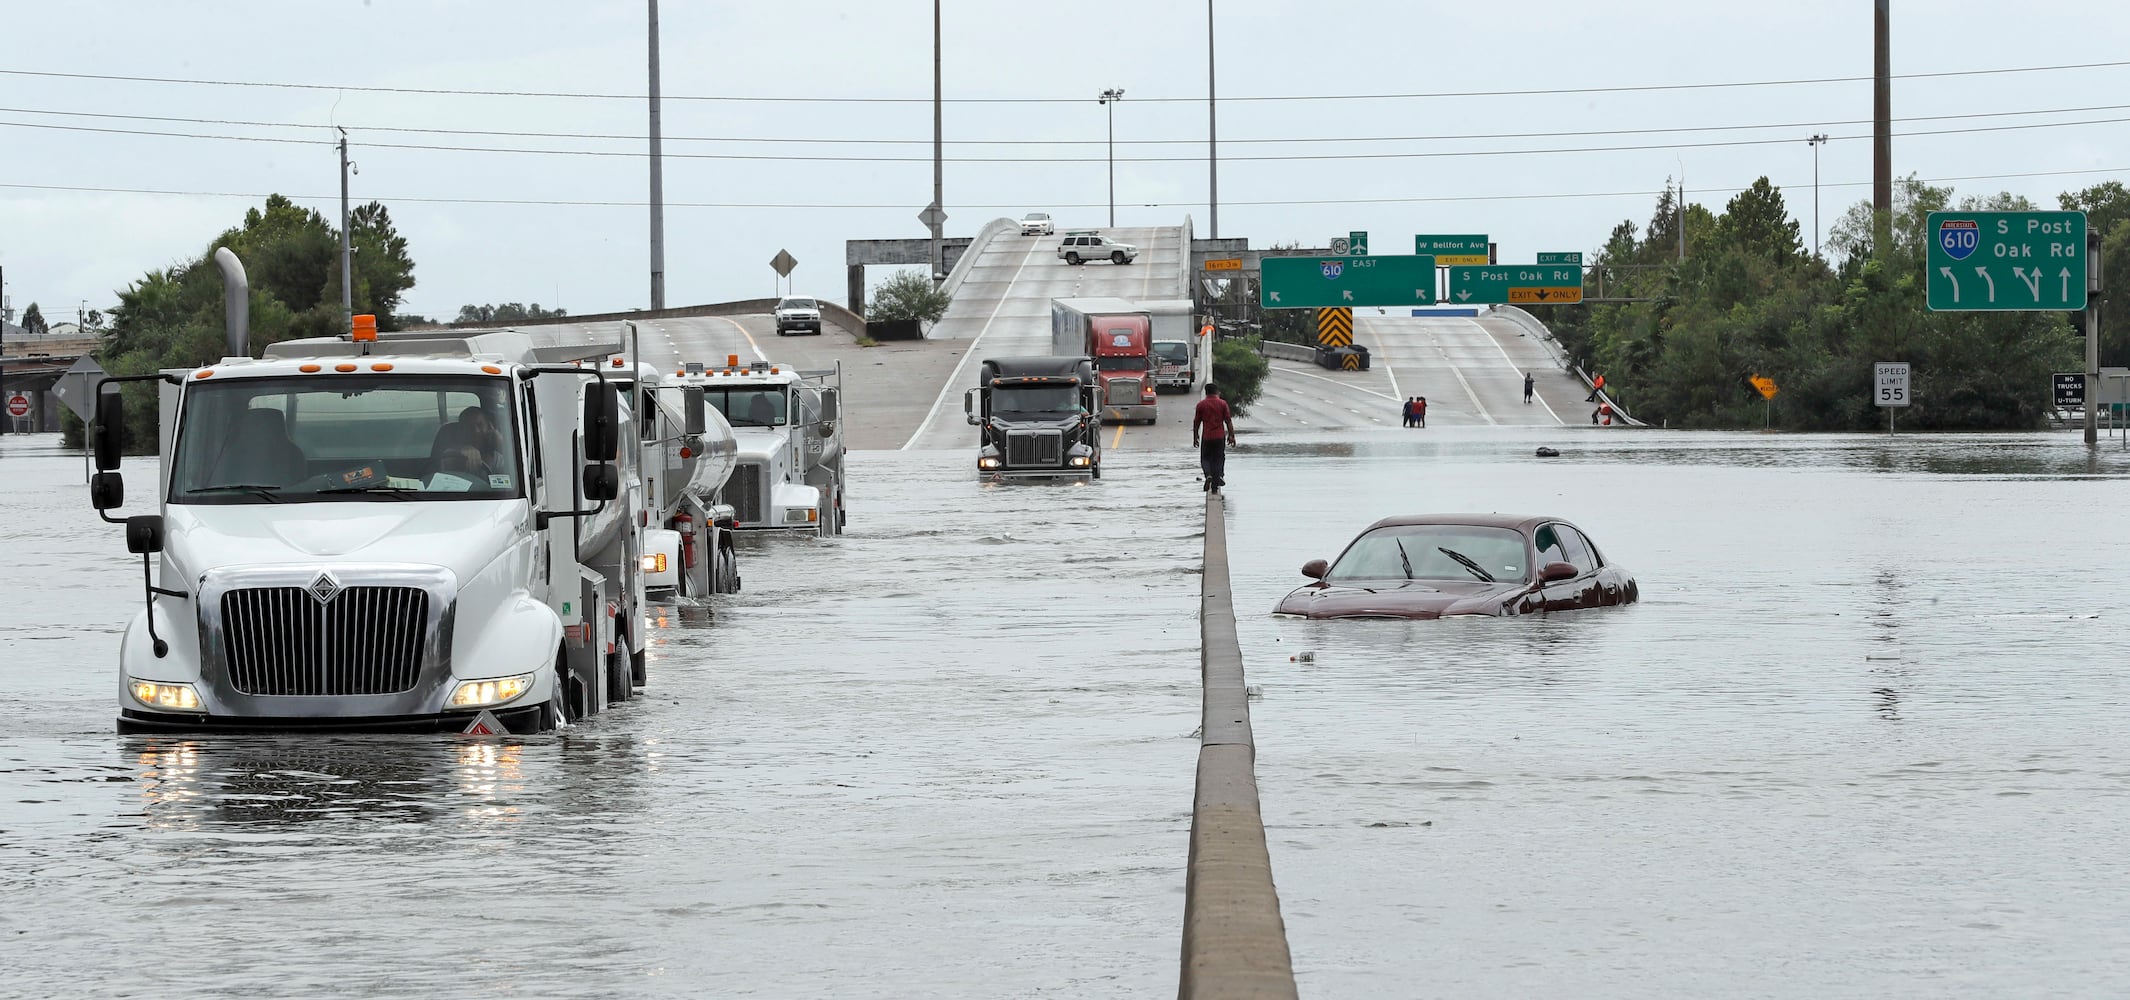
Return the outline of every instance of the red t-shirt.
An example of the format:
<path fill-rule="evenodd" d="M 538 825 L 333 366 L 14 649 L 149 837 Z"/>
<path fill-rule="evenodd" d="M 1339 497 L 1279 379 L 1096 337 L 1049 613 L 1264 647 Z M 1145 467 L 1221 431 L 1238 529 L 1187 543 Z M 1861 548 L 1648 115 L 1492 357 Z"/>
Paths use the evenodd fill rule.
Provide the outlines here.
<path fill-rule="evenodd" d="M 1226 439 L 1228 424 L 1231 420 L 1231 411 L 1224 399 L 1209 396 L 1202 399 L 1194 409 L 1193 432 L 1205 439 Z"/>

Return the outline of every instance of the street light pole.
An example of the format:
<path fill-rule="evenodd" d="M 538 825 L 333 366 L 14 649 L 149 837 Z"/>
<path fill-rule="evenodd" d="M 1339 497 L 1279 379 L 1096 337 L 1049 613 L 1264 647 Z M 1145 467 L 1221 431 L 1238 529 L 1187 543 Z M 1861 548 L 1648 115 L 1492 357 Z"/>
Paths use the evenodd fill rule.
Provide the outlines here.
<path fill-rule="evenodd" d="M 1217 134 L 1217 81 L 1215 72 L 1214 21 L 1213 0 L 1208 0 L 1208 96 L 1209 130 L 1209 198 L 1211 237 L 1218 239 Z"/>
<path fill-rule="evenodd" d="M 1814 256 L 1819 256 L 1821 252 L 1820 231 L 1820 211 L 1819 194 L 1820 190 L 1819 169 L 1819 149 L 1828 139 L 1827 134 L 1815 134 L 1808 139 L 1808 143 L 1813 147 L 1814 165 L 1814 218 L 1815 222 L 1814 235 Z"/>
<path fill-rule="evenodd" d="M 1108 109 L 1108 126 L 1109 226 L 1115 228 L 1114 201 L 1114 103 L 1120 102 L 1124 94 L 1122 88 L 1112 88 L 1102 91 L 1097 100 Z"/>

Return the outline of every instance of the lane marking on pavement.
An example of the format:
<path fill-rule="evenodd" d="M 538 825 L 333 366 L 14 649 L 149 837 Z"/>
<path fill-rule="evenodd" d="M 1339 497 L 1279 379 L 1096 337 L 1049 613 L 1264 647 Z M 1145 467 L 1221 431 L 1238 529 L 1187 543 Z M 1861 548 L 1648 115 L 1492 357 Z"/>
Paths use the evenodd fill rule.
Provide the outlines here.
<path fill-rule="evenodd" d="M 1126 427 L 1120 423 L 1116 428 L 1116 433 L 1110 445 L 1111 450 L 1115 450 L 1120 447 L 1122 438 Z"/>
<path fill-rule="evenodd" d="M 1495 338 L 1490 330 L 1475 320 L 1466 319 L 1463 321 L 1478 328 L 1481 333 L 1486 336 L 1490 344 L 1495 347 L 1514 372 L 1520 375 L 1526 370 L 1519 367 Z M 1565 426 L 1565 422 L 1545 401 L 1542 394 L 1537 392 L 1534 385 L 1533 397 L 1559 425 Z"/>
<path fill-rule="evenodd" d="M 728 317 L 715 317 L 736 329 L 745 338 L 757 359 L 765 362 L 769 360 L 749 332 L 738 322 Z"/>
<path fill-rule="evenodd" d="M 1402 402 L 1402 397 L 1389 395 L 1381 392 L 1349 384 L 1338 380 L 1315 375 L 1282 365 L 1272 365 L 1272 369 L 1294 375 L 1326 382 L 1346 388 L 1356 392 L 1364 393 L 1379 398 L 1393 401 Z"/>
<path fill-rule="evenodd" d="M 1380 366 L 1388 377 L 1394 397 L 1401 401 L 1406 398 L 1395 375 L 1393 366 L 1385 364 Z M 1370 317 L 1364 317 L 1357 313 L 1355 318 L 1358 325 L 1365 323 L 1369 328 L 1369 332 L 1374 336 L 1378 343 L 1379 347 L 1388 343 L 1374 328 L 1376 318 Z"/>
<path fill-rule="evenodd" d="M 1002 291 L 991 313 L 975 338 L 971 339 L 961 358 L 942 387 L 924 421 L 899 450 L 911 450 L 917 441 L 929 430 L 949 395 L 958 387 L 961 376 L 970 359 L 978 354 L 977 347 L 991 328 L 1013 285 L 1017 284 L 1038 243 L 1032 241 L 1022 260 Z"/>
<path fill-rule="evenodd" d="M 1491 426 L 1498 426 L 1498 422 L 1485 407 L 1460 369 L 1452 363 L 1449 368 L 1474 404 L 1475 409 L 1482 418 Z"/>

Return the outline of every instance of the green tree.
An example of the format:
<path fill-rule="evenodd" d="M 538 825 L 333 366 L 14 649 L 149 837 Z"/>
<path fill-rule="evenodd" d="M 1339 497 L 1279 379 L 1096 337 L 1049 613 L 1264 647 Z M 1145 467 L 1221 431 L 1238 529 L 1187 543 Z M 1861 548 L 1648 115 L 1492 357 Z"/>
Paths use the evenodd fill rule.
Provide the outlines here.
<path fill-rule="evenodd" d="M 866 316 L 869 321 L 891 321 L 916 320 L 927 323 L 936 323 L 946 312 L 951 302 L 951 296 L 935 286 L 921 270 L 904 269 L 898 271 L 876 288 Z"/>
<path fill-rule="evenodd" d="M 43 335 L 48 333 L 48 325 L 41 312 L 39 304 L 35 302 L 31 302 L 24 311 L 21 325 L 26 332 L 31 335 Z"/>
<path fill-rule="evenodd" d="M 503 323 L 558 319 L 566 317 L 567 311 L 559 308 L 547 310 L 535 302 L 529 306 L 515 302 L 492 305 L 463 305 L 454 323 L 458 324 Z"/>
<path fill-rule="evenodd" d="M 1269 363 L 1257 350 L 1259 338 L 1253 337 L 1221 339 L 1213 345 L 1212 380 L 1237 415 L 1243 414 L 1261 395 L 1263 382 L 1269 370 Z"/>
<path fill-rule="evenodd" d="M 2062 209 L 2086 212 L 2089 230 L 2100 234 L 2102 239 L 2102 283 L 2118 304 L 2129 301 L 2122 291 L 2130 288 L 2130 190 L 2121 182 L 2112 180 L 2082 190 L 2063 194 L 2058 201 Z M 2101 317 L 2100 359 L 2103 366 L 2130 365 L 2130 308 L 2103 309 Z"/>

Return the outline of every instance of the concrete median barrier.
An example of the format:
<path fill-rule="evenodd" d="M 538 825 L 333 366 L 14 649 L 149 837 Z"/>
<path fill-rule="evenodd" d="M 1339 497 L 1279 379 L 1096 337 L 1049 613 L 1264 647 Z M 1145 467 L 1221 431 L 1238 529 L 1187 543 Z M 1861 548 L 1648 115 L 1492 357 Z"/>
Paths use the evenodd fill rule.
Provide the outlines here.
<path fill-rule="evenodd" d="M 1270 865 L 1254 772 L 1254 738 L 1250 727 L 1248 697 L 1230 588 L 1222 498 L 1216 494 L 1207 497 L 1201 607 L 1202 728 L 1190 842 L 1179 988 L 1181 1000 L 1248 1000 L 1298 997 L 1291 958 Z"/>

